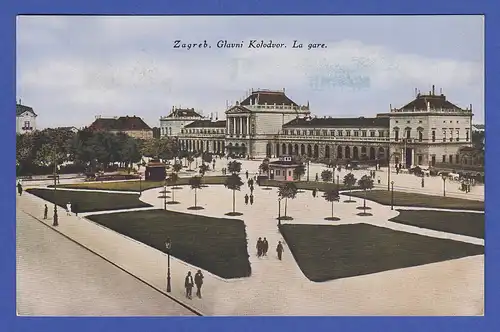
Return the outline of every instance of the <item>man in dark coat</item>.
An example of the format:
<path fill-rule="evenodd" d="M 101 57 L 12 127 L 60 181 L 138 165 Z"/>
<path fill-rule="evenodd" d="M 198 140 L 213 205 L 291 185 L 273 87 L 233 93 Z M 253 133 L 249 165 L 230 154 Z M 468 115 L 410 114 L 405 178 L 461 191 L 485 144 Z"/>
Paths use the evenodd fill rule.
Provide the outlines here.
<path fill-rule="evenodd" d="M 247 180 L 249 176 L 249 174 L 248 169 L 245 173 L 246 177 Z"/>
<path fill-rule="evenodd" d="M 245 204 L 248 205 L 249 199 L 249 197 L 247 193 L 244 197 Z"/>
<path fill-rule="evenodd" d="M 190 271 L 189 271 L 185 279 L 186 297 L 190 299 L 192 299 L 192 289 L 194 285 L 193 278 Z"/>
<path fill-rule="evenodd" d="M 21 196 L 23 191 L 23 190 L 22 186 L 20 182 L 18 182 L 17 187 L 18 192 L 19 196 Z"/>
<path fill-rule="evenodd" d="M 316 197 L 316 189 L 313 189 L 312 192 L 312 196 L 315 197 Z"/>
<path fill-rule="evenodd" d="M 281 241 L 279 241 L 276 249 L 279 261 L 280 260 L 282 260 L 282 254 L 284 250 Z"/>
<path fill-rule="evenodd" d="M 194 281 L 197 289 L 196 294 L 197 297 L 201 298 L 201 288 L 203 283 L 203 279 L 204 277 L 201 271 L 202 270 L 197 270 L 199 271 L 195 274 Z"/>
<path fill-rule="evenodd" d="M 47 219 L 48 217 L 48 208 L 47 204 L 45 204 L 44 209 L 44 215 L 43 219 Z"/>
<path fill-rule="evenodd" d="M 267 253 L 269 246 L 267 239 L 264 237 L 262 244 L 263 254 L 265 256 L 267 256 Z"/>
<path fill-rule="evenodd" d="M 250 200 L 250 204 L 253 205 L 254 199 L 254 197 L 252 193 L 249 198 Z"/>
<path fill-rule="evenodd" d="M 78 216 L 79 207 L 77 202 L 76 202 L 72 204 L 72 209 L 76 216 Z"/>
<path fill-rule="evenodd" d="M 257 247 L 257 256 L 260 257 L 262 256 L 262 252 L 263 246 L 262 240 L 259 236 L 259 238 L 257 242 L 256 249 Z"/>

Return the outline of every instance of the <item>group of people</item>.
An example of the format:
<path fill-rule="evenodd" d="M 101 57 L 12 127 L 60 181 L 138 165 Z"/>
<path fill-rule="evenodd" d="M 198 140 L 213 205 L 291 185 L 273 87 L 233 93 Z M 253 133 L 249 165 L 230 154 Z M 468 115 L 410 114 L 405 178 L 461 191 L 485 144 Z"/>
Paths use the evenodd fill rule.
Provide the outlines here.
<path fill-rule="evenodd" d="M 252 193 L 250 196 L 247 193 L 244 197 L 245 204 L 248 205 L 249 201 L 252 206 L 254 202 L 254 197 Z"/>
<path fill-rule="evenodd" d="M 260 236 L 259 238 L 256 245 L 257 253 L 257 257 L 261 258 L 259 257 L 267 256 L 268 248 L 269 250 L 269 245 L 267 240 L 264 236 L 263 240 Z M 278 241 L 278 243 L 276 249 L 277 255 L 279 260 L 282 260 L 282 255 L 284 250 L 281 241 Z"/>
<path fill-rule="evenodd" d="M 372 170 L 370 170 L 370 177 L 373 179 L 377 178 L 376 177 L 376 170 Z M 380 175 L 377 179 L 378 185 L 379 183 L 380 185 L 381 181 Z M 377 169 L 378 166 L 376 166 L 376 169 Z"/>
<path fill-rule="evenodd" d="M 197 290 L 196 292 L 196 296 L 201 299 L 201 288 L 203 284 L 203 281 L 204 277 L 201 271 L 202 270 L 198 270 L 194 277 L 194 279 L 190 271 L 186 275 L 185 280 L 186 298 L 191 299 L 192 299 L 192 290 L 195 285 L 196 285 Z"/>

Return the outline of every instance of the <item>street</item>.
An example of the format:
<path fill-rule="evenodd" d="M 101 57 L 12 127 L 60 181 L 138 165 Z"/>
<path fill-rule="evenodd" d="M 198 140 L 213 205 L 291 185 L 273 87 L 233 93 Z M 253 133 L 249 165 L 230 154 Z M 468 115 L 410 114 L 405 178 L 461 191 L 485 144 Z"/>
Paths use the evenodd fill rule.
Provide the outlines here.
<path fill-rule="evenodd" d="M 17 249 L 17 311 L 18 315 L 89 316 L 182 316 L 195 314 L 167 297 L 91 252 L 64 237 L 17 208 Z"/>

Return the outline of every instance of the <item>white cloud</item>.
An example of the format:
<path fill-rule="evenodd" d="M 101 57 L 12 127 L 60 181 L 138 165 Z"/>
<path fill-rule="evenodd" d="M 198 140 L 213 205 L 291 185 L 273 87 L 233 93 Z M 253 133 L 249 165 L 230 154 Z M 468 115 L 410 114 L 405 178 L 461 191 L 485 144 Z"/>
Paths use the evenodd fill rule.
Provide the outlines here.
<path fill-rule="evenodd" d="M 476 110 L 483 110 L 483 62 L 459 58 L 444 52 L 442 56 L 427 56 L 424 43 L 421 53 L 401 52 L 392 42 L 373 44 L 365 36 L 342 38 L 340 31 L 334 39 L 323 24 L 301 17 L 299 25 L 293 23 L 294 18 L 243 18 L 163 17 L 65 18 L 61 19 L 28 17 L 18 21 L 18 56 L 17 79 L 18 96 L 36 109 L 42 126 L 69 125 L 83 126 L 92 122 L 94 115 L 141 115 L 152 126 L 158 125 L 158 117 L 166 114 L 172 105 L 200 108 L 207 112 L 224 112 L 226 100 L 234 101 L 241 98 L 249 88 L 286 89 L 291 98 L 304 105 L 309 100 L 314 113 L 321 115 L 348 116 L 371 115 L 386 111 L 389 104 L 396 106 L 410 101 L 415 87 L 426 91 L 434 84 L 437 89 L 442 88 L 451 101 L 463 106 L 474 103 Z M 249 39 L 261 39 L 287 43 L 287 49 L 217 49 L 214 44 L 220 39 L 247 44 Z M 195 42 L 205 40 L 212 45 L 212 49 L 193 49 L 189 51 L 172 49 L 172 42 L 176 39 Z M 312 41 L 325 42 L 328 48 L 307 50 L 307 44 Z M 290 49 L 294 38 L 304 42 L 305 49 Z M 272 33 L 264 34 L 267 26 L 273 26 Z M 483 115 L 478 113 L 478 122 L 482 122 Z M 68 116 L 67 111 L 72 110 L 72 116 Z"/>

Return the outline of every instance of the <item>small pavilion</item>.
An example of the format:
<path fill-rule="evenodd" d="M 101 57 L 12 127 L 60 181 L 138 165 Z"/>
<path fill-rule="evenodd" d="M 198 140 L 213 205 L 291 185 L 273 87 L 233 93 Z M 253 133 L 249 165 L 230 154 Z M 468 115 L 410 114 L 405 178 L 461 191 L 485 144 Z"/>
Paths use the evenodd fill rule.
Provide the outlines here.
<path fill-rule="evenodd" d="M 273 180 L 282 181 L 294 181 L 294 170 L 299 164 L 293 160 L 291 156 L 281 156 L 278 161 L 270 162 L 268 163 L 269 169 L 269 179 Z"/>
<path fill-rule="evenodd" d="M 146 166 L 145 176 L 145 180 L 148 181 L 161 181 L 165 180 L 166 176 L 166 164 L 157 160 L 151 160 Z"/>

